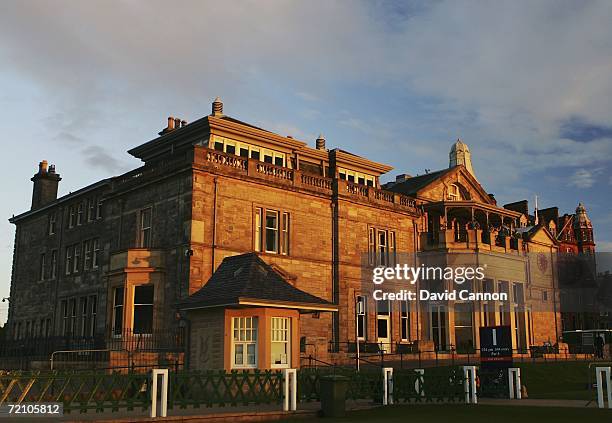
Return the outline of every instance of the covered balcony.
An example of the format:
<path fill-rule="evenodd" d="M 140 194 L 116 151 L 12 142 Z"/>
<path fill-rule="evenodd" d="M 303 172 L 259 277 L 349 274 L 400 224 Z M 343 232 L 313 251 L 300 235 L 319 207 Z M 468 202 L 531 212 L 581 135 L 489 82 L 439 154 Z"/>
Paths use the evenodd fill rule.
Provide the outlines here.
<path fill-rule="evenodd" d="M 473 201 L 468 200 L 464 201 L 442 201 L 423 205 L 427 218 L 425 231 L 421 232 L 420 237 L 421 249 L 426 250 L 482 250 L 495 252 L 519 254 L 523 250 L 522 239 L 516 231 L 521 225 L 521 213 Z"/>

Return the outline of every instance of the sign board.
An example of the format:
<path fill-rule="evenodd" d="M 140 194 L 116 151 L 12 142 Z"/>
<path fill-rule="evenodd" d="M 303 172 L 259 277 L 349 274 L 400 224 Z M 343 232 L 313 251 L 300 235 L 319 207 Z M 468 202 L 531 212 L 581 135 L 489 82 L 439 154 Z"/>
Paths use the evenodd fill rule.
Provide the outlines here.
<path fill-rule="evenodd" d="M 481 363 L 483 366 L 496 367 L 506 367 L 512 364 L 512 338 L 510 326 L 491 326 L 487 327 L 481 327 L 479 331 L 480 337 L 480 351 Z"/>

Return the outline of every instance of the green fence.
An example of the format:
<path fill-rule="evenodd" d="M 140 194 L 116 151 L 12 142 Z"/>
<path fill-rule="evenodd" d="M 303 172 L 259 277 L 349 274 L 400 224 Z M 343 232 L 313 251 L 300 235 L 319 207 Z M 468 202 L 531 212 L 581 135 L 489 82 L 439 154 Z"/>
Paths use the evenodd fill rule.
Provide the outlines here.
<path fill-rule="evenodd" d="M 90 410 L 101 412 L 106 410 L 116 411 L 122 409 L 132 410 L 136 408 L 147 409 L 150 404 L 150 395 L 148 391 L 150 384 L 150 375 L 141 373 L 121 374 L 72 372 L 15 372 L 0 374 L 0 403 L 41 402 L 63 402 L 65 412 L 75 411 L 86 412 Z"/>
<path fill-rule="evenodd" d="M 64 411 L 68 413 L 73 411 L 86 412 L 90 410 L 99 412 L 123 409 L 132 410 L 138 408 L 145 410 L 150 406 L 151 400 L 150 392 L 151 378 L 150 373 L 93 373 L 57 371 L 53 372 L 20 372 L 0 373 L 0 403 L 39 402 L 60 402 L 64 404 Z M 184 408 L 188 406 L 197 407 L 203 406 L 210 407 L 215 406 L 281 403 L 282 399 L 282 373 L 278 371 L 237 371 L 227 372 L 220 371 L 198 372 L 170 372 L 168 407 Z"/>
<path fill-rule="evenodd" d="M 169 403 L 169 408 L 176 406 L 182 408 L 189 406 L 199 407 L 203 405 L 207 407 L 217 406 L 280 403 L 282 399 L 282 387 L 283 377 L 281 371 L 237 371 L 227 372 L 222 370 L 216 371 L 199 372 L 195 371 L 174 373 L 170 374 Z"/>
<path fill-rule="evenodd" d="M 135 373 L 69 372 L 63 371 L 41 372 L 0 372 L 0 403 L 43 402 L 63 402 L 65 412 L 111 411 L 140 409 L 145 410 L 150 406 L 151 377 L 149 373 Z M 281 404 L 283 376 L 281 371 L 229 371 L 189 371 L 169 372 L 169 387 L 168 408 L 230 406 L 256 404 Z M 460 402 L 464 400 L 462 372 L 457 368 L 426 369 L 424 376 L 412 370 L 396 370 L 393 376 L 395 402 Z M 381 371 L 357 371 L 347 368 L 325 368 L 321 369 L 303 369 L 298 372 L 298 397 L 300 401 L 320 401 L 320 377 L 330 373 L 342 374 L 348 378 L 347 400 L 370 400 L 377 403 L 382 401 L 383 380 Z"/>
<path fill-rule="evenodd" d="M 424 375 L 414 370 L 395 370 L 393 374 L 394 394 L 393 394 L 395 402 L 463 402 L 465 398 L 463 383 L 463 374 L 459 368 L 432 368 L 426 370 Z M 319 368 L 315 369 L 303 369 L 298 372 L 298 396 L 301 401 L 320 401 L 319 388 L 320 377 L 332 373 L 339 374 L 348 377 L 347 399 L 356 400 L 371 400 L 375 402 L 382 402 L 383 383 L 382 370 L 363 370 L 357 373 L 354 369 L 340 368 Z"/>

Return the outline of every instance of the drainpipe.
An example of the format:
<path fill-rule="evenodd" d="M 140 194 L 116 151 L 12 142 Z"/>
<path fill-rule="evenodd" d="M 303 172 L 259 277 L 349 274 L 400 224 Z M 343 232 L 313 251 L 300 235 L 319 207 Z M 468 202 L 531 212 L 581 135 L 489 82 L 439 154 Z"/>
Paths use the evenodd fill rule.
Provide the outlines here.
<path fill-rule="evenodd" d="M 216 216 L 217 202 L 218 184 L 217 177 L 214 177 L 213 180 L 214 185 L 213 208 L 213 212 L 212 243 L 212 247 L 211 256 L 212 260 L 211 265 L 211 275 L 215 270 L 215 259 L 216 237 Z"/>
<path fill-rule="evenodd" d="M 416 334 L 418 339 L 421 339 L 421 331 L 419 326 L 420 308 L 420 297 L 419 293 L 420 287 L 420 279 L 416 284 L 416 292 L 417 296 L 416 301 Z M 417 257 L 419 245 L 417 237 L 418 237 L 418 225 L 415 225 L 413 220 L 413 238 L 414 260 L 414 268 L 416 269 L 418 266 L 418 262 Z"/>
<path fill-rule="evenodd" d="M 557 267 L 554 259 L 554 255 L 551 250 L 551 271 L 553 286 L 553 312 L 555 324 L 555 335 L 557 346 L 559 342 L 558 327 L 557 315 L 556 311 L 557 309 L 556 294 L 557 293 L 556 286 L 556 279 L 555 275 Z"/>
<path fill-rule="evenodd" d="M 55 335 L 56 322 L 57 316 L 57 303 L 59 293 L 60 275 L 62 274 L 60 271 L 60 264 L 62 261 L 60 258 L 62 257 L 61 252 L 63 249 L 62 243 L 63 241 L 63 234 L 65 229 L 64 224 L 64 211 L 65 207 L 60 207 L 59 212 L 61 217 L 60 221 L 59 244 L 57 248 L 57 257 L 56 270 L 55 287 L 54 300 L 52 322 L 53 320 L 53 334 Z M 63 272 L 65 275 L 65 269 L 62 268 Z"/>

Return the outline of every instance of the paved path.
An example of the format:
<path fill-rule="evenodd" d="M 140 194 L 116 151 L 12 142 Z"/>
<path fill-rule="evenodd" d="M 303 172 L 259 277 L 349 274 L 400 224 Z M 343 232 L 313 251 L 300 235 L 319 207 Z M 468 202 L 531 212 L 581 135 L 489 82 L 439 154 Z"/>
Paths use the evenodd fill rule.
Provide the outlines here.
<path fill-rule="evenodd" d="M 97 422 L 114 423 L 166 421 L 171 422 L 186 422 L 224 423 L 268 421 L 291 418 L 314 417 L 321 408 L 320 402 L 298 403 L 298 410 L 294 412 L 282 412 L 282 404 L 268 404 L 231 407 L 213 407 L 209 408 L 203 407 L 198 408 L 190 407 L 183 409 L 177 408 L 168 411 L 168 416 L 165 420 L 149 418 L 149 410 L 138 409 L 131 411 L 122 410 L 118 412 L 109 412 L 97 413 L 91 411 L 87 413 L 72 412 L 60 418 L 46 419 L 48 421 L 59 422 Z M 367 400 L 362 401 L 347 401 L 347 410 L 357 410 L 375 407 L 380 405 Z M 42 418 L 24 418 L 19 418 L 19 422 L 25 423 L 29 422 L 40 423 L 46 420 Z"/>
<path fill-rule="evenodd" d="M 593 408 L 597 408 L 597 401 L 575 400 L 547 399 L 524 399 L 518 400 L 483 398 L 479 398 L 478 403 L 485 405 L 526 406 L 551 407 L 563 407 L 586 408 L 584 407 Z"/>
<path fill-rule="evenodd" d="M 168 417 L 163 420 L 159 418 L 155 419 L 149 419 L 149 410 L 140 410 L 97 413 L 93 412 L 83 413 L 74 412 L 57 419 L 25 418 L 19 418 L 20 422 L 25 423 L 30 422 L 39 423 L 43 421 L 64 422 L 81 422 L 88 423 L 95 422 L 114 423 L 167 421 L 168 422 L 194 423 L 198 422 L 209 423 L 263 422 L 291 418 L 296 419 L 314 417 L 320 409 L 320 402 L 298 403 L 298 412 L 281 412 L 282 405 L 277 404 L 230 407 L 205 407 L 168 410 Z M 530 399 L 516 400 L 484 398 L 479 398 L 479 404 L 486 405 L 556 407 L 597 408 L 596 402 L 588 402 L 584 400 Z M 367 409 L 381 406 L 368 400 L 360 401 L 347 401 L 347 410 L 356 410 Z M 415 406 L 436 404 L 429 402 L 411 404 Z"/>

